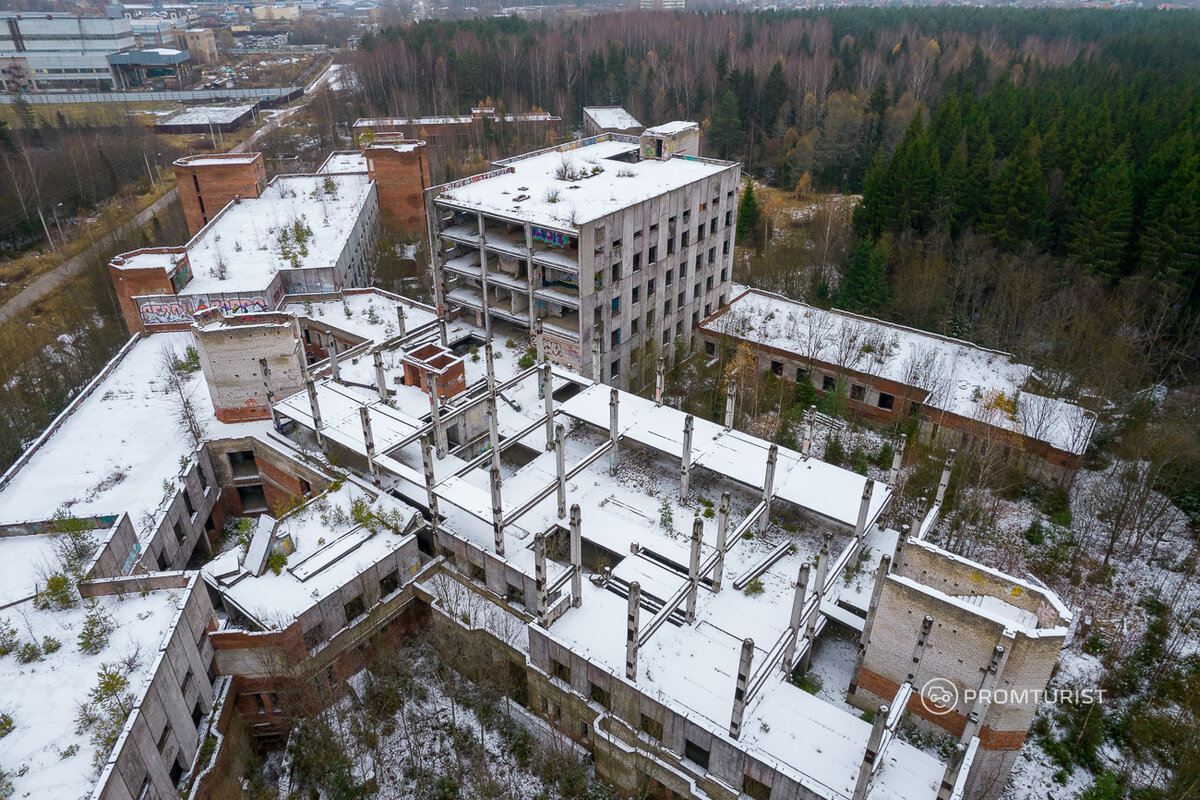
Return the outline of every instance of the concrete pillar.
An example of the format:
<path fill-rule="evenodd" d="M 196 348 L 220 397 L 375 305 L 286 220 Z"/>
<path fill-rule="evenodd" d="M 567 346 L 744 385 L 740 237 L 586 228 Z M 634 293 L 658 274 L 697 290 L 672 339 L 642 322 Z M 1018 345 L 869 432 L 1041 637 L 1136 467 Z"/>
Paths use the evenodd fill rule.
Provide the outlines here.
<path fill-rule="evenodd" d="M 494 466 L 490 470 L 490 481 L 493 523 L 496 553 L 502 556 L 504 555 L 503 519 L 503 513 L 501 493 L 501 477 L 499 469 Z"/>
<path fill-rule="evenodd" d="M 736 385 L 731 381 L 728 382 L 724 423 L 724 429 L 728 431 L 733 428 L 735 418 L 736 398 L 737 392 Z"/>
<path fill-rule="evenodd" d="M 565 455 L 565 427 L 559 423 L 555 428 L 555 447 L 557 490 L 557 515 L 561 520 L 566 514 L 566 478 Z"/>
<path fill-rule="evenodd" d="M 873 492 L 874 485 L 874 481 L 868 478 L 865 482 L 855 529 L 855 537 L 860 543 L 865 535 L 868 520 L 870 504 Z"/>
<path fill-rule="evenodd" d="M 431 528 L 436 535 L 439 520 L 438 503 L 435 491 L 435 479 L 433 463 L 431 438 L 428 433 L 420 437 L 422 458 L 427 495 L 427 502 L 431 523 Z"/>
<path fill-rule="evenodd" d="M 488 425 L 491 468 L 499 470 L 501 465 L 500 441 L 499 440 L 496 395 L 489 392 L 486 402 Z"/>
<path fill-rule="evenodd" d="M 686 500 L 689 484 L 693 427 L 694 421 L 693 415 L 688 414 L 684 419 L 683 442 L 680 471 L 680 493 L 679 498 L 681 503 Z"/>
<path fill-rule="evenodd" d="M 759 532 L 764 534 L 769 524 L 773 495 L 773 483 L 778 454 L 778 445 L 772 444 L 769 449 L 766 466 L 762 498 L 765 505 L 762 516 L 759 521 Z"/>
<path fill-rule="evenodd" d="M 554 425 L 554 407 L 552 369 L 550 363 L 543 363 L 539 372 L 539 386 L 543 393 L 546 421 L 546 450 L 550 450 L 554 445 L 555 438 Z"/>
<path fill-rule="evenodd" d="M 495 393 L 496 381 L 494 367 L 494 350 L 492 342 L 490 340 L 485 343 L 486 386 L 489 393 Z"/>
<path fill-rule="evenodd" d="M 332 377 L 335 382 L 341 383 L 340 374 L 340 367 L 337 352 L 337 341 L 331 337 L 329 342 L 329 346 L 328 350 Z"/>
<path fill-rule="evenodd" d="M 817 410 L 815 405 L 810 405 L 805 413 L 803 426 L 802 455 L 806 460 L 810 454 L 813 436 L 816 412 Z"/>
<path fill-rule="evenodd" d="M 956 456 L 956 450 L 951 449 L 946 460 L 939 483 L 935 500 L 935 504 L 940 506 L 943 503 L 950 479 L 951 473 Z"/>
<path fill-rule="evenodd" d="M 729 519 L 731 504 L 731 493 L 727 491 L 722 493 L 718 513 L 718 521 L 716 545 L 717 554 L 712 577 L 712 587 L 714 592 L 719 592 L 721 587 Z"/>
<path fill-rule="evenodd" d="M 440 400 L 438 396 L 436 375 L 433 371 L 428 369 L 425 371 L 428 395 L 430 402 L 431 416 L 435 437 L 435 452 L 439 459 L 445 458 L 447 451 L 446 436 L 441 422 L 440 405 Z"/>
<path fill-rule="evenodd" d="M 921 495 L 918 507 L 916 511 L 912 527 L 913 533 L 919 540 L 921 537 L 921 533 L 924 520 L 928 507 L 928 499 L 926 495 Z"/>
<path fill-rule="evenodd" d="M 571 587 L 572 607 L 580 607 L 582 600 L 582 561 L 581 538 L 581 516 L 579 504 L 573 504 L 571 508 L 570 521 L 570 557 L 572 568 Z"/>
<path fill-rule="evenodd" d="M 397 304 L 397 312 L 398 334 L 400 336 L 406 335 L 406 314 L 402 304 Z"/>
<path fill-rule="evenodd" d="M 373 353 L 373 357 L 377 386 L 377 391 L 381 402 L 388 403 L 389 399 L 388 390 L 386 384 L 386 376 L 381 352 L 377 350 Z"/>
<path fill-rule="evenodd" d="M 960 736 L 958 748 L 961 748 L 961 755 L 965 753 L 970 742 L 982 726 L 982 717 L 990 700 L 982 699 L 990 695 L 990 690 L 1002 673 L 1007 660 L 1009 650 L 999 644 L 995 647 L 988 665 L 985 668 L 983 677 L 973 705 L 967 715 L 966 723 Z M 962 757 L 956 753 L 956 757 L 952 757 L 944 774 L 943 780 L 937 796 L 939 800 L 949 800 L 962 766 Z"/>
<path fill-rule="evenodd" d="M 544 533 L 537 533 L 534 540 L 535 562 L 535 579 L 537 595 L 537 616 L 539 625 L 546 626 L 547 618 L 547 598 L 548 594 L 547 587 L 546 564 L 546 545 Z"/>
<path fill-rule="evenodd" d="M 884 581 L 890 570 L 891 559 L 888 555 L 884 554 L 881 559 L 876 578 L 869 601 L 863 629 L 860 635 L 860 640 L 855 665 L 852 671 L 848 692 L 851 696 L 857 692 L 857 679 L 861 671 L 878 607 L 884 586 Z"/>
<path fill-rule="evenodd" d="M 534 324 L 534 335 L 536 351 L 536 362 L 540 365 L 546 364 L 544 345 L 544 335 L 543 324 L 541 320 L 537 320 Z M 544 377 L 544 373 L 539 372 L 538 396 L 540 400 L 545 396 Z"/>
<path fill-rule="evenodd" d="M 275 397 L 272 385 L 269 367 L 266 358 L 262 358 L 258 360 L 266 392 L 268 408 L 273 425 L 277 430 L 279 425 L 277 414 L 274 407 L 275 403 Z"/>
<path fill-rule="evenodd" d="M 690 547 L 689 572 L 689 588 L 686 601 L 685 621 L 689 624 L 694 623 L 699 582 L 699 571 L 701 547 L 703 532 L 703 520 L 699 517 L 695 517 L 693 523 L 693 528 Z"/>
<path fill-rule="evenodd" d="M 926 615 L 923 620 L 913 652 L 911 667 L 907 675 L 906 681 L 910 684 L 914 682 L 919 671 L 919 667 L 926 649 L 928 637 L 935 619 L 930 615 Z"/>
<path fill-rule="evenodd" d="M 359 407 L 360 417 L 369 469 L 372 481 L 376 486 L 380 486 L 380 481 L 378 467 L 375 459 L 376 451 L 371 426 L 368 407 L 364 405 Z"/>
<path fill-rule="evenodd" d="M 909 536 L 911 532 L 910 526 L 906 524 L 901 526 L 892 558 L 892 563 L 898 568 L 901 562 L 901 558 Z"/>
<path fill-rule="evenodd" d="M 828 579 L 828 571 L 831 554 L 832 533 L 825 532 L 822 537 L 822 543 L 820 548 L 816 575 L 817 579 L 815 590 L 818 595 L 823 597 L 825 590 L 825 585 Z"/>
<path fill-rule="evenodd" d="M 894 454 L 888 481 L 888 485 L 894 488 L 896 487 L 906 445 L 907 438 L 906 434 L 901 434 L 896 448 Z"/>
<path fill-rule="evenodd" d="M 444 347 L 449 347 L 448 341 L 447 324 L 444 314 L 438 315 L 439 335 L 440 344 Z M 490 331 L 488 337 L 490 340 Z"/>
<path fill-rule="evenodd" d="M 663 398 L 665 386 L 665 358 L 661 356 L 657 360 L 656 378 L 655 403 L 657 407 L 661 407 L 663 403 Z"/>
<path fill-rule="evenodd" d="M 634 580 L 629 587 L 627 619 L 626 678 L 632 681 L 636 681 L 637 671 L 640 603 L 640 584 Z"/>
<path fill-rule="evenodd" d="M 739 661 L 731 720 L 729 731 L 731 737 L 735 739 L 739 737 L 745 709 L 747 688 L 752 666 L 754 651 L 754 643 L 752 639 L 747 638 L 743 640 Z"/>
<path fill-rule="evenodd" d="M 618 459 L 619 438 L 618 423 L 618 410 L 619 394 L 616 388 L 610 389 L 610 441 L 611 445 L 609 453 L 610 459 L 609 472 L 610 476 L 615 476 L 617 471 Z"/>
<path fill-rule="evenodd" d="M 796 644 L 799 637 L 804 604 L 806 598 L 811 566 L 808 562 L 804 562 L 800 567 L 794 591 L 793 603 L 789 620 L 789 636 L 781 664 L 784 673 L 791 674 Z"/>
<path fill-rule="evenodd" d="M 888 704 L 881 704 L 877 710 L 873 719 L 871 730 L 853 795 L 853 800 L 866 800 L 872 776 L 876 768 L 876 762 L 880 754 L 888 715 L 890 710 Z"/>
<path fill-rule="evenodd" d="M 602 383 L 602 369 L 601 336 L 598 334 L 594 334 L 592 342 L 592 378 L 595 383 Z"/>
<path fill-rule="evenodd" d="M 315 384 L 312 378 L 308 377 L 306 380 L 306 387 L 310 403 L 311 412 L 313 420 L 314 430 L 319 447 L 324 451 L 325 445 L 324 437 L 321 432 L 321 428 L 323 427 Z"/>

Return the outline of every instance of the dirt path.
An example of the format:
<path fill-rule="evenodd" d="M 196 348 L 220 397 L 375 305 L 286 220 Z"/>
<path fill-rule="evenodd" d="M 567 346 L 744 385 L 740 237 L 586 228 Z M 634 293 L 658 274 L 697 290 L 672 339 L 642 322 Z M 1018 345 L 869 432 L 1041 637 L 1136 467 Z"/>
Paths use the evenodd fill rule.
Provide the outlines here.
<path fill-rule="evenodd" d="M 111 240 L 114 234 L 110 234 L 59 266 L 37 278 L 16 295 L 0 306 L 0 324 L 25 311 L 34 303 L 83 269 L 90 254 L 98 246 Z M 119 235 L 145 224 L 157 213 L 164 210 L 178 195 L 178 189 L 172 189 L 118 229 L 115 235 Z"/>

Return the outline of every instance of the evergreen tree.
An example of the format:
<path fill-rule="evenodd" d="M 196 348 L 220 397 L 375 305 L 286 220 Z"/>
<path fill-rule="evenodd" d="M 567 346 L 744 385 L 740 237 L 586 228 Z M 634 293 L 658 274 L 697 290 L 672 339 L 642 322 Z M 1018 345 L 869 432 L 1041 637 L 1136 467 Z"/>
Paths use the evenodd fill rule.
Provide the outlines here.
<path fill-rule="evenodd" d="M 775 123 L 780 110 L 787 98 L 788 91 L 784 75 L 782 57 L 775 62 L 763 86 L 761 105 L 761 124 L 764 130 L 770 130 Z"/>
<path fill-rule="evenodd" d="M 998 172 L 993 183 L 988 211 L 983 230 L 1002 248 L 1013 251 L 1026 241 L 1040 247 L 1043 243 L 1048 203 L 1046 184 L 1041 165 L 1039 140 L 1031 129 L 1027 129 L 1020 143 Z"/>
<path fill-rule="evenodd" d="M 887 279 L 887 269 L 888 249 L 885 243 L 881 240 L 872 245 L 871 241 L 864 239 L 858 243 L 846 272 L 838 296 L 838 302 L 840 306 L 849 310 L 870 313 L 876 313 L 887 300 L 890 294 Z"/>
<path fill-rule="evenodd" d="M 712 141 L 717 146 L 722 158 L 729 158 L 740 146 L 744 136 L 736 98 L 731 90 L 725 89 L 713 113 L 711 132 Z"/>
<path fill-rule="evenodd" d="M 761 218 L 761 211 L 753 190 L 753 183 L 748 183 L 740 201 L 738 211 L 737 233 L 736 234 L 738 243 L 743 244 L 754 241 L 756 249 L 762 246 L 758 230 L 758 225 Z"/>
<path fill-rule="evenodd" d="M 1114 280 L 1124 272 L 1132 222 L 1132 173 L 1125 146 L 1112 153 L 1091 182 L 1088 193 L 1084 197 L 1072 228 L 1069 254 L 1082 265 Z"/>

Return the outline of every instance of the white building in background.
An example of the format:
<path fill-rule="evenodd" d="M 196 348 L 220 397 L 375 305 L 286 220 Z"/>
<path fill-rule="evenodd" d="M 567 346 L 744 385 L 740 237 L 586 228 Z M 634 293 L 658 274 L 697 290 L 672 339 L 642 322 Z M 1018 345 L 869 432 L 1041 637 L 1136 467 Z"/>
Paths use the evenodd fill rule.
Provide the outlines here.
<path fill-rule="evenodd" d="M 71 13 L 0 13 L 0 61 L 5 65 L 0 81 L 0 90 L 46 90 L 84 88 L 113 88 L 114 76 L 107 58 L 110 54 L 134 49 L 137 45 L 130 20 L 125 18 L 84 17 Z"/>
<path fill-rule="evenodd" d="M 617 387 L 636 386 L 629 373 L 673 352 L 677 339 L 689 346 L 694 327 L 729 298 L 740 164 L 699 157 L 699 125 L 678 121 L 644 131 L 639 138 L 610 133 L 496 162 L 496 170 L 428 189 L 426 195 L 435 277 L 435 294 L 439 308 L 456 305 L 474 313 L 479 324 L 489 329 L 496 320 L 533 331 L 541 321 L 550 359 Z"/>

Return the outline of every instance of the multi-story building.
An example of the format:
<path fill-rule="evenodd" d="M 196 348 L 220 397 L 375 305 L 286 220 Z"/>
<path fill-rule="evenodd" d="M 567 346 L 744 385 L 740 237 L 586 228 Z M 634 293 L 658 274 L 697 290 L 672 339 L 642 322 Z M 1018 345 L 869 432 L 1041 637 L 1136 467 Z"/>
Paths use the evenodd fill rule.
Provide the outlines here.
<path fill-rule="evenodd" d="M 487 330 L 497 320 L 533 331 L 540 321 L 545 332 L 544 343 L 551 360 L 615 386 L 641 385 L 628 374 L 662 355 L 673 355 L 676 340 L 689 347 L 694 326 L 726 302 L 729 297 L 740 165 L 698 157 L 699 131 L 696 123 L 672 123 L 644 131 L 640 138 L 608 134 L 499 161 L 493 171 L 432 188 L 426 192 L 437 305 L 467 308 Z"/>
<path fill-rule="evenodd" d="M 218 58 L 218 52 L 215 34 L 212 29 L 200 28 L 175 31 L 174 36 L 175 46 L 187 51 L 193 64 L 206 64 L 215 62 Z"/>
<path fill-rule="evenodd" d="M 108 60 L 108 55 L 134 49 L 137 45 L 130 21 L 123 17 L 114 18 L 88 17 L 64 13 L 40 13 L 0 13 L 0 59 L 17 60 L 28 73 L 24 78 L 33 90 L 89 89 L 114 88 L 116 78 Z"/>

